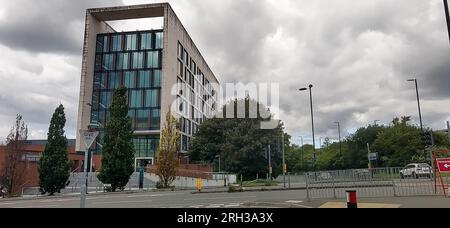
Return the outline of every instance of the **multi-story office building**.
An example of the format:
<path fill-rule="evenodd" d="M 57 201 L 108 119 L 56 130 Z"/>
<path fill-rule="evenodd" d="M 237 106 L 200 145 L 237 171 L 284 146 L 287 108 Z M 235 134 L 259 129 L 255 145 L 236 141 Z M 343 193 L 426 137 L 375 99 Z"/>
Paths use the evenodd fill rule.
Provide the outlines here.
<path fill-rule="evenodd" d="M 97 144 L 91 147 L 95 154 L 101 154 L 100 141 L 109 118 L 109 108 L 112 102 L 113 93 L 114 89 L 122 85 L 128 87 L 128 98 L 129 112 L 134 130 L 134 143 L 136 151 L 136 166 L 143 166 L 154 163 L 159 142 L 161 129 L 164 124 L 166 113 L 174 106 L 180 125 L 180 130 L 182 134 L 180 145 L 180 157 L 184 158 L 189 148 L 189 143 L 204 120 L 212 116 L 216 109 L 217 93 L 211 84 L 218 85 L 218 81 L 187 32 L 168 3 L 88 9 L 86 15 L 85 36 L 83 54 L 78 121 L 78 130 L 88 129 L 89 125 L 93 123 L 99 126 L 100 138 Z M 153 17 L 163 17 L 163 29 L 155 30 L 120 32 L 115 31 L 107 22 L 110 21 Z M 79 152 L 82 148 L 79 132 L 75 149 Z"/>

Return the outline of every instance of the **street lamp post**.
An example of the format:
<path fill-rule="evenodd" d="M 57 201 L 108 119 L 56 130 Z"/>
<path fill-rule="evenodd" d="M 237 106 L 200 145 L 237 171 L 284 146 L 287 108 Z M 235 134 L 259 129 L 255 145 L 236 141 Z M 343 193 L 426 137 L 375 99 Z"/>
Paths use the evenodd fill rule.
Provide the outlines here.
<path fill-rule="evenodd" d="M 301 140 L 301 166 L 303 170 L 304 168 L 304 149 L 303 136 L 300 136 Z"/>
<path fill-rule="evenodd" d="M 316 160 L 316 156 L 315 141 L 315 137 L 314 122 L 313 105 L 312 91 L 313 85 L 309 85 L 310 101 L 311 116 L 312 130 L 313 149 L 313 167 L 314 173 L 316 170 L 316 164 L 315 166 Z M 301 88 L 300 91 L 306 91 L 309 89 L 307 88 Z"/>
<path fill-rule="evenodd" d="M 342 157 L 342 150 L 341 135 L 340 122 L 336 122 L 338 128 L 339 144 L 339 156 Z"/>
<path fill-rule="evenodd" d="M 449 38 L 449 42 L 450 40 L 450 15 L 448 5 L 448 0 L 443 0 L 444 2 L 445 14 L 446 16 L 447 26 Z"/>
<path fill-rule="evenodd" d="M 218 166 L 218 172 L 221 173 L 221 157 L 222 156 L 218 155 L 215 157 L 218 158 L 218 163 L 219 161 Z"/>
<path fill-rule="evenodd" d="M 284 188 L 286 188 L 286 174 L 287 168 L 285 160 L 285 156 L 284 143 L 284 132 L 282 132 L 281 141 L 282 139 L 282 158 L 283 168 L 282 166 L 283 172 L 283 180 Z"/>
<path fill-rule="evenodd" d="M 417 79 L 409 79 L 408 82 L 413 82 L 415 83 L 416 93 L 417 98 L 418 108 L 420 123 L 421 132 L 423 132 L 423 126 L 421 110 L 420 101 L 418 86 L 418 83 Z"/>

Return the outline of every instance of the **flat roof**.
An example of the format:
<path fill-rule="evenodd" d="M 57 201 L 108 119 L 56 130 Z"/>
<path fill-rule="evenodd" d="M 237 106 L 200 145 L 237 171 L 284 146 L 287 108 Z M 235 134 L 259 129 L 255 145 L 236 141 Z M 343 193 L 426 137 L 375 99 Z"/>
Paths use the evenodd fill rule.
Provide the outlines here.
<path fill-rule="evenodd" d="M 126 6 L 111 7 L 97 8 L 93 8 L 87 9 L 87 12 L 97 18 L 98 20 L 103 21 L 125 20 L 129 19 L 150 18 L 159 17 L 163 17 L 165 8 L 169 7 L 169 3 L 156 3 L 154 4 L 146 4 Z"/>

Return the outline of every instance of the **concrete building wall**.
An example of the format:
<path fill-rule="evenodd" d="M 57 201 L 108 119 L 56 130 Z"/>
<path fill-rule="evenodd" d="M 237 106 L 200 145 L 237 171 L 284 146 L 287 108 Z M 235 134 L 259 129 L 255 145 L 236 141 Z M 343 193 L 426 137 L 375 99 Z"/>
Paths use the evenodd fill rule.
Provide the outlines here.
<path fill-rule="evenodd" d="M 85 149 L 80 140 L 80 135 L 79 130 L 82 129 L 86 130 L 91 120 L 91 106 L 88 105 L 92 102 L 93 85 L 94 71 L 96 48 L 96 40 L 97 34 L 102 33 L 115 32 L 113 28 L 108 25 L 107 23 L 100 21 L 95 17 L 87 10 L 86 14 L 85 25 L 85 31 L 83 47 L 81 75 L 80 89 L 79 104 L 78 113 L 77 128 L 77 132 L 76 151 L 80 151 Z"/>

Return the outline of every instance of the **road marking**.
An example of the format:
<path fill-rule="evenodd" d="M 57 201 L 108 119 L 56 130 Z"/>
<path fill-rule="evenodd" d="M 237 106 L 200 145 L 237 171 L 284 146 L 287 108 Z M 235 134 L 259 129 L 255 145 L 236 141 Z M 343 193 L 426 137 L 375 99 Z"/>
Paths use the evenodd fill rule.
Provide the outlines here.
<path fill-rule="evenodd" d="M 77 201 L 79 199 L 50 199 L 48 200 L 42 200 L 38 202 L 43 203 L 59 202 L 73 201 Z"/>
<path fill-rule="evenodd" d="M 233 203 L 231 204 L 225 205 L 225 208 L 237 207 L 241 207 L 242 204 L 240 203 Z"/>
<path fill-rule="evenodd" d="M 302 205 L 296 204 L 292 204 L 292 205 L 304 208 L 315 208 L 313 207 Z"/>
<path fill-rule="evenodd" d="M 289 200 L 290 201 L 286 201 L 286 203 L 290 203 L 295 204 L 301 203 L 304 201 Z"/>
<path fill-rule="evenodd" d="M 159 197 L 166 196 L 170 196 L 181 195 L 179 194 L 155 194 L 153 195 L 131 195 L 126 197 L 128 198 L 132 198 L 147 197 Z"/>
<path fill-rule="evenodd" d="M 389 204 L 371 203 L 358 203 L 358 208 L 400 208 L 401 205 L 397 204 Z M 347 203 L 337 202 L 328 202 L 319 207 L 320 208 L 347 208 Z"/>
<path fill-rule="evenodd" d="M 188 201 L 205 200 L 213 200 L 230 199 L 241 199 L 254 198 L 258 198 L 255 196 L 247 196 L 245 197 L 225 197 L 209 198 L 202 198 L 188 199 L 184 199 L 184 201 Z"/>
<path fill-rule="evenodd" d="M 110 199 L 119 198 L 117 197 L 89 197 L 85 199 L 89 200 L 104 199 Z"/>
<path fill-rule="evenodd" d="M 14 202 L 12 203 L 1 203 L 0 206 L 3 205 L 13 205 L 23 203 L 25 202 Z"/>
<path fill-rule="evenodd" d="M 108 202 L 104 202 L 92 203 L 96 205 L 112 204 L 122 204 L 137 203 L 141 203 L 154 202 L 151 200 L 141 200 L 139 201 L 120 201 Z"/>

